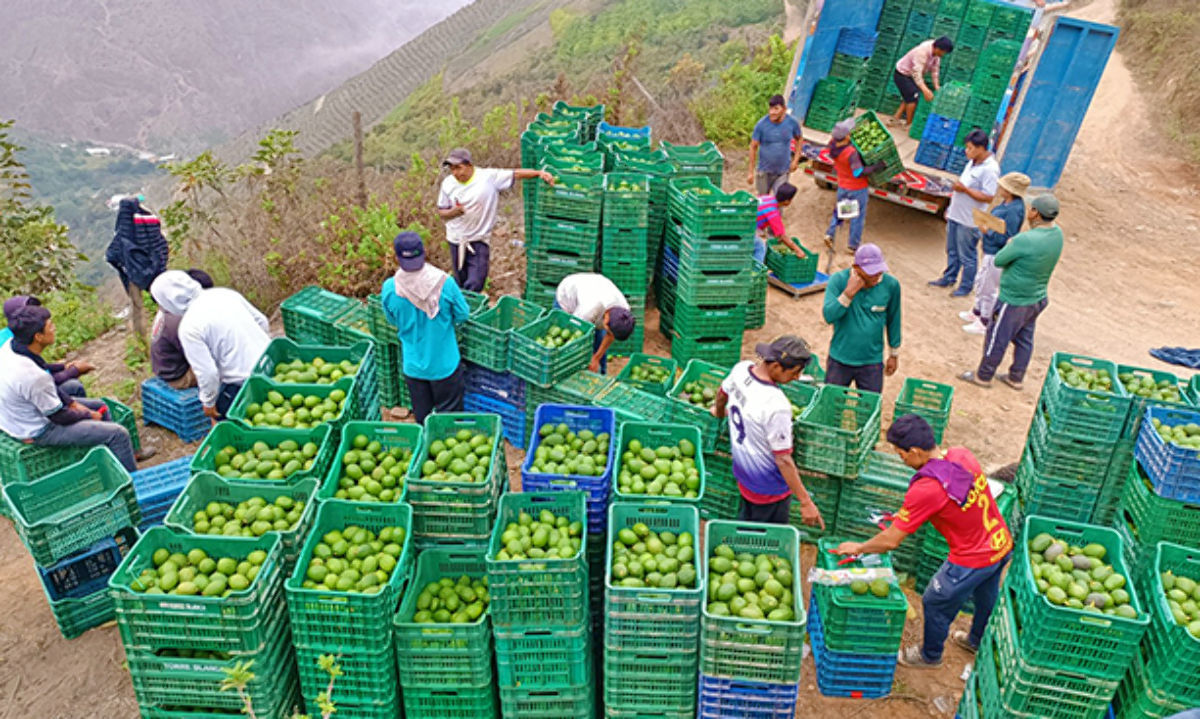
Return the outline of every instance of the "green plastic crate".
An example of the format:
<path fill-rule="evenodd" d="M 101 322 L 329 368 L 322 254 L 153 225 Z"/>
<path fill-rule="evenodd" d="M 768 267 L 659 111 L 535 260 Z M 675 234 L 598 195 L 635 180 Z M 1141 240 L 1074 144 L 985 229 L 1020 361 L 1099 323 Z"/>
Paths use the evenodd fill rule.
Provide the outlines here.
<path fill-rule="evenodd" d="M 640 651 L 669 650 L 680 655 L 689 656 L 695 661 L 701 604 L 704 600 L 704 577 L 700 570 L 699 549 L 694 560 L 697 567 L 697 585 L 694 589 L 678 588 L 670 590 L 624 587 L 612 578 L 613 546 L 619 531 L 643 523 L 653 532 L 690 533 L 695 539 L 700 532 L 699 515 L 695 507 L 678 504 L 652 504 L 618 501 L 610 505 L 608 511 L 608 532 L 604 562 L 605 640 L 607 648 L 619 651 Z"/>
<path fill-rule="evenodd" d="M 685 363 L 696 360 L 731 366 L 741 359 L 742 338 L 740 333 L 733 337 L 704 337 L 686 336 L 673 329 L 671 343 L 671 356 L 680 362 Z"/>
<path fill-rule="evenodd" d="M 708 521 L 719 519 L 731 520 L 735 518 L 740 507 L 741 495 L 732 472 L 732 459 L 727 453 L 705 452 L 706 469 L 705 492 L 699 507 L 702 518 Z"/>
<path fill-rule="evenodd" d="M 344 401 L 340 413 L 332 419 L 318 424 L 328 424 L 336 433 L 346 421 L 363 418 L 355 416 L 358 391 L 358 385 L 355 377 L 344 377 L 335 383 L 326 385 L 310 384 L 280 384 L 259 376 L 252 376 L 246 380 L 226 415 L 228 420 L 241 422 L 248 426 L 267 429 L 270 425 L 251 425 L 248 409 L 251 405 L 263 402 L 271 391 L 277 392 L 284 396 L 285 400 L 295 395 L 316 396 L 323 399 L 329 397 L 332 392 L 339 390 L 345 394 Z"/>
<path fill-rule="evenodd" d="M 499 414 L 436 413 L 427 416 L 421 443 L 410 466 L 406 480 L 406 501 L 413 507 L 413 533 L 421 540 L 448 540 L 467 541 L 482 545 L 491 535 L 498 499 L 507 484 L 508 472 L 502 439 L 502 428 Z M 422 479 L 421 470 L 432 443 L 453 435 L 461 430 L 486 433 L 493 438 L 486 481 L 478 482 L 459 482 Z"/>
<path fill-rule="evenodd" d="M 747 306 L 745 302 L 733 303 L 708 302 L 704 304 L 693 304 L 681 301 L 675 306 L 673 329 L 682 335 L 690 337 L 739 337 L 745 330 Z"/>
<path fill-rule="evenodd" d="M 1021 495 L 1022 511 L 1024 515 L 1034 514 L 1085 523 L 1094 513 L 1101 490 L 1100 484 L 1093 481 L 1069 481 L 1050 478 L 1038 472 L 1032 453 L 1025 451 L 1018 467 L 1015 483 Z"/>
<path fill-rule="evenodd" d="M 1149 685 L 1162 692 L 1188 701 L 1192 707 L 1200 704 L 1200 688 L 1195 679 L 1200 669 L 1200 639 L 1191 635 L 1186 628 L 1175 623 L 1162 584 L 1162 574 L 1168 571 L 1200 581 L 1200 548 L 1167 542 L 1160 542 L 1154 547 L 1154 562 L 1148 567 L 1140 587 L 1146 594 L 1146 601 L 1151 610 L 1152 620 L 1142 644 L 1146 658 L 1145 675 Z"/>
<path fill-rule="evenodd" d="M 819 255 L 805 248 L 798 239 L 792 237 L 792 241 L 805 253 L 803 257 L 795 255 L 780 242 L 776 241 L 769 242 L 767 246 L 766 265 L 776 277 L 788 284 L 805 284 L 813 282 L 817 269 Z"/>
<path fill-rule="evenodd" d="M 523 719 L 559 719 L 570 716 L 574 719 L 592 719 L 596 711 L 593 681 L 580 685 L 552 689 L 544 688 L 526 688 L 500 687 L 501 717 L 519 717 Z"/>
<path fill-rule="evenodd" d="M 386 705 L 396 702 L 398 694 L 394 650 L 389 646 L 382 650 L 374 652 L 357 651 L 337 654 L 337 662 L 341 671 L 336 681 L 335 699 L 339 707 L 338 714 L 342 713 L 340 709 L 341 703 L 352 706 L 373 706 Z M 329 674 L 318 666 L 319 657 L 327 653 L 321 649 L 313 649 L 297 646 L 295 650 L 295 660 L 299 671 L 301 691 L 307 697 L 314 697 L 327 690 L 330 680 Z"/>
<path fill-rule="evenodd" d="M 555 174 L 566 173 L 585 175 L 592 173 L 602 173 L 604 168 L 604 157 L 600 152 L 596 152 L 573 155 L 556 153 L 554 145 L 544 147 L 541 167 Z"/>
<path fill-rule="evenodd" d="M 680 271 L 676 287 L 677 302 L 698 305 L 708 303 L 746 303 L 749 299 L 751 280 L 751 269 L 747 260 L 739 270 L 702 270 Z"/>
<path fill-rule="evenodd" d="M 602 259 L 600 265 L 600 273 L 610 279 L 627 298 L 639 297 L 644 298 L 648 291 L 649 284 L 646 274 L 645 262 L 628 262 L 620 260 Z"/>
<path fill-rule="evenodd" d="M 1055 352 L 1041 394 L 1051 431 L 1066 432 L 1091 441 L 1115 441 L 1121 437 L 1132 401 L 1117 378 L 1117 368 L 1115 364 L 1104 360 L 1061 352 Z M 1065 363 L 1075 367 L 1107 371 L 1113 382 L 1113 392 L 1086 391 L 1069 386 L 1061 377 L 1059 366 Z"/>
<path fill-rule="evenodd" d="M 112 536 L 125 527 L 138 526 L 141 516 L 131 477 L 107 447 L 95 447 L 79 462 L 32 482 L 7 485 L 3 489 L 3 497 L 11 515 L 16 533 L 37 563 L 45 568 L 59 560 L 100 540 Z"/>
<path fill-rule="evenodd" d="M 302 710 L 305 702 L 299 692 L 298 682 L 293 675 L 286 685 L 282 686 L 269 703 L 254 703 L 256 718 L 261 719 L 291 719 L 298 708 Z M 143 705 L 138 708 L 142 719 L 212 719 L 216 717 L 234 717 L 245 716 L 244 714 L 224 712 L 204 707 L 190 706 L 184 707 Z"/>
<path fill-rule="evenodd" d="M 599 225 L 595 223 L 583 223 L 551 218 L 535 217 L 533 221 L 533 233 L 528 242 L 530 248 L 536 250 L 545 250 L 583 256 L 595 256 L 600 244 L 600 232 Z"/>
<path fill-rule="evenodd" d="M 1089 486 L 1100 487 L 1105 483 L 1107 470 L 1111 459 L 1115 454 L 1118 442 L 1106 441 L 1091 441 L 1063 432 L 1052 432 L 1049 428 L 1044 414 L 1036 412 L 1031 423 L 1027 444 L 1027 452 L 1032 453 L 1038 473 L 1055 479 L 1081 483 Z"/>
<path fill-rule="evenodd" d="M 374 504 L 349 502 L 333 499 L 320 503 L 311 531 L 300 553 L 295 570 L 284 582 L 294 644 L 298 647 L 322 650 L 329 653 L 369 653 L 392 649 L 392 617 L 397 607 L 402 588 L 412 569 L 412 508 L 406 504 Z M 309 558 L 324 535 L 332 530 L 341 530 L 355 525 L 376 533 L 386 527 L 404 527 L 405 535 L 396 567 L 380 591 L 372 594 L 339 592 L 325 589 L 307 589 L 303 587 Z"/>
<path fill-rule="evenodd" d="M 135 452 L 140 451 L 141 445 L 135 413 L 131 408 L 115 399 L 103 396 L 102 400 L 108 407 L 112 417 L 112 421 L 124 427 L 130 435 L 132 446 Z"/>
<path fill-rule="evenodd" d="M 91 447 L 73 446 L 42 446 L 26 443 L 13 438 L 6 433 L 0 431 L 0 483 L 7 485 L 30 482 L 62 468 L 77 463 L 86 455 Z"/>
<path fill-rule="evenodd" d="M 752 283 L 749 302 L 746 310 L 744 330 L 759 329 L 765 325 L 767 312 L 768 271 L 766 266 L 755 262 L 752 267 Z"/>
<path fill-rule="evenodd" d="M 670 215 L 697 237 L 741 236 L 754 235 L 757 215 L 757 199 L 747 191 L 725 193 L 704 177 L 671 179 L 668 186 L 668 206 Z"/>
<path fill-rule="evenodd" d="M 891 583 L 888 597 L 880 598 L 871 593 L 856 596 L 848 586 L 828 586 L 817 584 L 813 586 L 813 597 L 818 602 L 827 648 L 833 651 L 867 654 L 887 654 L 899 651 L 909 604 L 898 584 Z M 889 554 L 874 555 L 875 565 L 860 560 L 839 566 L 840 557 L 831 552 L 845 540 L 838 538 L 824 538 L 817 542 L 816 565 L 823 569 L 854 569 L 869 566 L 892 567 Z"/>
<path fill-rule="evenodd" d="M 603 698 L 606 717 L 690 717 L 695 715 L 697 686 L 696 678 L 698 662 L 697 655 L 661 649 L 622 651 L 606 648 L 603 659 Z M 646 691 L 646 686 L 652 686 L 654 691 Z"/>
<path fill-rule="evenodd" d="M 474 622 L 464 624 L 442 623 L 414 623 L 412 619 L 417 610 L 417 601 L 425 586 L 442 578 L 455 580 L 464 575 L 474 579 L 487 577 L 486 549 L 434 549 L 423 550 L 418 557 L 415 572 L 393 621 L 393 628 L 396 641 L 395 654 L 401 684 L 407 692 L 410 688 L 472 687 L 491 684 L 493 671 L 492 636 L 490 614 L 487 610 Z"/>
<path fill-rule="evenodd" d="M 601 263 L 616 262 L 645 263 L 649 257 L 650 239 L 650 230 L 646 228 L 624 228 L 608 226 L 604 226 L 601 233 Z"/>
<path fill-rule="evenodd" d="M 283 301 L 280 307 L 285 333 L 289 338 L 299 343 L 326 345 L 337 344 L 337 335 L 333 322 L 358 302 L 315 286 L 307 286 Z"/>
<path fill-rule="evenodd" d="M 595 329 L 592 324 L 560 310 L 551 310 L 548 314 L 536 321 L 513 331 L 509 343 L 509 366 L 513 374 L 527 381 L 544 387 L 549 386 L 587 366 L 592 350 L 592 339 Z M 535 340 L 554 328 L 582 331 L 582 336 L 554 349 L 539 345 Z"/>
<path fill-rule="evenodd" d="M 87 596 L 76 598 L 51 599 L 43 584 L 43 590 L 60 633 L 66 640 L 74 639 L 90 629 L 104 624 L 115 619 L 115 610 L 107 589 L 102 589 Z"/>
<path fill-rule="evenodd" d="M 535 190 L 537 212 L 540 216 L 587 222 L 597 222 L 601 218 L 603 197 L 603 175 L 555 172 L 556 180 L 555 184 L 538 183 Z"/>
<path fill-rule="evenodd" d="M 406 382 L 403 373 L 403 359 L 400 344 L 377 343 L 378 359 L 376 377 L 380 395 L 381 404 L 386 407 L 411 406 L 411 400 Z"/>
<path fill-rule="evenodd" d="M 571 628 L 522 627 L 497 627 L 494 632 L 497 681 L 500 686 L 518 686 L 524 688 L 554 688 L 584 684 L 593 679 L 591 628 L 589 622 L 585 622 Z"/>
<path fill-rule="evenodd" d="M 413 458 L 417 457 L 423 434 L 423 429 L 420 425 L 403 423 L 354 421 L 348 423 L 342 428 L 336 449 L 332 452 L 329 470 L 321 483 L 317 498 L 323 500 L 338 498 L 336 494 L 343 464 L 342 458 L 353 448 L 354 438 L 360 434 L 368 437 L 370 442 L 378 442 L 386 449 L 399 448 L 409 450 Z M 408 469 L 407 465 L 399 482 L 402 491 L 396 494 L 395 502 L 405 501 L 406 480 Z"/>
<path fill-rule="evenodd" d="M 633 354 L 617 378 L 618 382 L 626 383 L 651 394 L 665 396 L 674 382 L 678 364 L 672 359 L 638 352 Z M 662 382 L 656 383 L 633 379 L 632 374 L 633 368 L 645 365 L 650 365 L 666 369 L 668 375 Z"/>
<path fill-rule="evenodd" d="M 1179 696 L 1164 691 L 1148 676 L 1147 663 L 1143 655 L 1134 659 L 1124 679 L 1117 689 L 1112 705 L 1112 718 L 1117 719 L 1167 719 L 1196 706 L 1195 700 L 1184 700 Z"/>
<path fill-rule="evenodd" d="M 271 340 L 263 354 L 254 366 L 253 373 L 273 381 L 274 370 L 277 365 L 295 360 L 310 362 L 319 357 L 327 363 L 336 364 L 346 360 L 359 365 L 360 372 L 374 371 L 374 346 L 372 341 L 363 341 L 350 346 L 312 345 L 301 345 L 286 337 L 279 337 Z M 288 384 L 286 381 L 278 384 Z"/>
<path fill-rule="evenodd" d="M 190 466 L 192 474 L 204 471 L 218 472 L 215 462 L 217 454 L 225 447 L 232 446 L 238 452 L 246 451 L 259 441 L 273 448 L 286 441 L 293 441 L 302 447 L 309 442 L 317 445 L 317 452 L 309 469 L 302 469 L 280 480 L 255 480 L 226 477 L 230 482 L 246 482 L 257 485 L 268 485 L 274 483 L 293 483 L 310 477 L 321 481 L 327 472 L 333 446 L 331 440 L 331 428 L 323 425 L 310 430 L 251 428 L 234 421 L 224 421 L 218 423 L 208 434 L 193 457 Z"/>
<path fill-rule="evenodd" d="M 665 397 L 645 391 L 624 383 L 616 382 L 607 388 L 592 401 L 596 406 L 610 408 L 616 412 L 618 422 L 631 421 L 643 421 L 655 423 L 669 422 L 672 412 L 672 402 Z"/>
<path fill-rule="evenodd" d="M 1013 568 L 1006 583 L 1017 592 L 1014 608 L 1017 624 L 1038 629 L 1021 633 L 1017 639 L 1022 657 L 1034 664 L 1070 672 L 1083 672 L 1098 678 L 1120 680 L 1150 622 L 1131 580 L 1125 588 L 1130 593 L 1130 605 L 1139 613 L 1136 619 L 1128 619 L 1114 615 L 1100 615 L 1053 604 L 1038 592 L 1029 562 L 1027 545 L 1015 553 L 1015 561 L 1019 566 Z M 1107 551 L 1105 561 L 1112 564 L 1115 572 L 1128 576 L 1119 535 L 1111 529 L 1060 520 L 1048 519 L 1034 515 L 1026 518 L 1023 538 L 1027 542 L 1044 531 L 1077 547 L 1092 543 L 1102 544 Z"/>
<path fill-rule="evenodd" d="M 584 369 L 568 377 L 556 384 L 552 391 L 559 393 L 565 398 L 572 400 L 579 400 L 579 402 L 560 402 L 555 399 L 545 399 L 544 402 L 555 403 L 579 403 L 588 404 L 614 384 L 616 379 Z M 543 388 L 529 388 L 536 394 L 546 390 Z M 536 404 L 529 401 L 529 409 L 536 410 Z"/>
<path fill-rule="evenodd" d="M 676 176 L 699 176 L 707 178 L 718 187 L 722 184 L 724 164 L 724 157 L 715 143 L 708 141 L 693 146 L 677 145 L 662 140 L 660 144 L 667 157 L 667 161 L 672 167 Z"/>
<path fill-rule="evenodd" d="M 363 303 L 356 301 L 348 308 L 344 312 L 334 319 L 334 344 L 345 346 L 351 345 L 361 341 L 372 341 L 373 337 L 370 327 L 370 312 Z"/>
<path fill-rule="evenodd" d="M 109 580 L 110 593 L 114 600 L 119 631 L 126 650 L 194 649 L 243 653 L 256 651 L 286 623 L 286 609 L 282 589 L 282 540 L 278 534 L 271 533 L 258 538 L 216 537 L 179 534 L 164 527 L 155 527 L 147 530 L 123 560 Z M 160 548 L 185 554 L 192 549 L 201 549 L 211 557 L 229 556 L 241 560 L 256 551 L 266 552 L 266 558 L 248 588 L 223 597 L 190 596 L 185 600 L 176 595 L 137 593 L 130 587 L 143 570 L 152 566 L 152 555 Z"/>
<path fill-rule="evenodd" d="M 588 565 L 585 550 L 588 535 L 587 494 L 581 491 L 565 490 L 561 491 L 509 493 L 502 496 L 486 557 L 491 601 L 489 608 L 494 627 L 575 627 L 588 619 Z M 500 561 L 495 557 L 502 546 L 501 539 L 509 523 L 516 522 L 521 512 L 533 514 L 546 510 L 582 524 L 580 550 L 576 557 Z"/>
<path fill-rule="evenodd" d="M 510 332 L 536 320 L 544 314 L 544 309 L 538 305 L 507 295 L 501 297 L 492 308 L 468 319 L 464 326 L 462 341 L 463 356 L 466 360 L 495 371 L 508 371 L 508 348 Z"/>
<path fill-rule="evenodd" d="M 705 472 L 701 433 L 698 427 L 691 425 L 631 422 L 625 422 L 619 425 L 617 436 L 617 447 L 615 463 L 612 473 L 612 488 L 615 499 L 623 501 L 649 503 L 676 503 L 698 505 L 703 498 Z M 691 442 L 695 451 L 694 460 L 701 479 L 696 498 L 674 497 L 664 495 L 624 494 L 620 491 L 618 479 L 623 463 L 623 455 L 632 439 L 640 441 L 645 448 L 652 448 L 656 446 L 675 446 L 684 439 Z"/>
<path fill-rule="evenodd" d="M 164 525 L 183 534 L 195 534 L 194 514 L 203 511 L 210 502 L 224 502 L 236 506 L 241 502 L 259 496 L 271 504 L 280 496 L 286 496 L 297 502 L 304 502 L 305 506 L 300 519 L 293 528 L 283 531 L 270 531 L 281 536 L 284 571 L 289 571 L 296 561 L 302 543 L 311 527 L 316 512 L 318 480 L 310 478 L 287 485 L 279 483 L 264 483 L 258 486 L 230 482 L 211 472 L 203 472 L 193 475 L 163 520 Z M 220 536 L 204 534 L 199 536 Z"/>
<path fill-rule="evenodd" d="M 490 679 L 487 683 L 476 686 L 461 686 L 445 685 L 431 688 L 423 687 L 410 687 L 405 684 L 403 694 L 404 716 L 410 719 L 494 719 L 500 716 L 497 694 L 494 684 Z"/>
<path fill-rule="evenodd" d="M 640 228 L 648 226 L 649 213 L 649 178 L 645 175 L 633 173 L 611 172 L 604 175 L 603 194 L 603 225 L 626 228 Z"/>
<path fill-rule="evenodd" d="M 809 525 L 804 523 L 799 502 L 792 500 L 789 510 L 789 524 L 799 532 L 802 542 L 812 544 L 816 543 L 820 538 L 833 533 L 836 527 L 841 492 L 844 480 L 819 473 L 798 470 L 802 482 L 820 512 L 825 523 L 825 529 Z M 735 485 L 734 491 L 738 492 Z"/>
<path fill-rule="evenodd" d="M 824 384 L 795 424 L 800 466 L 810 470 L 843 477 L 856 477 L 865 463 L 869 452 L 879 440 L 880 428 L 880 394 Z"/>
<path fill-rule="evenodd" d="M 952 386 L 931 381 L 910 377 L 905 380 L 894 406 L 894 417 L 899 417 L 905 414 L 915 414 L 927 420 L 934 431 L 935 441 L 941 444 L 949 417 L 954 391 Z"/>
<path fill-rule="evenodd" d="M 802 570 L 800 562 L 799 533 L 790 526 L 758 524 L 717 520 L 705 524 L 700 573 L 708 582 L 707 555 L 718 545 L 727 544 L 737 553 L 776 554 L 790 561 L 793 569 L 794 621 L 786 622 L 713 615 L 708 612 L 706 603 L 702 605 L 700 654 L 700 671 L 708 677 L 725 677 L 755 681 L 794 684 L 799 680 L 805 637 L 805 614 L 802 602 Z"/>
<path fill-rule="evenodd" d="M 689 424 L 700 428 L 703 441 L 702 445 L 705 451 L 711 451 L 716 443 L 720 422 L 708 409 L 679 398 L 684 391 L 684 387 L 692 382 L 699 382 L 706 388 L 716 393 L 729 372 L 727 368 L 700 360 L 690 360 L 669 393 L 671 412 L 670 420 L 677 424 Z"/>
<path fill-rule="evenodd" d="M 747 269 L 751 264 L 754 245 L 754 236 L 749 234 L 703 238 L 695 235 L 685 227 L 672 223 L 673 247 L 678 253 L 680 273 L 694 271 L 735 272 Z"/>

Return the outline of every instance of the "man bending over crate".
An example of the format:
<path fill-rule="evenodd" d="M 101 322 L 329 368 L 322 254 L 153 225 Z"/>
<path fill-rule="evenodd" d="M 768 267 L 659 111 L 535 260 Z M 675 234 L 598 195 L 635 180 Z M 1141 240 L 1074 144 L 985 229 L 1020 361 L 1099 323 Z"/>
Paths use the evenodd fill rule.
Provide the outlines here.
<path fill-rule="evenodd" d="M 195 375 L 188 362 L 179 338 L 179 324 L 183 317 L 165 312 L 160 308 L 152 322 L 150 351 L 152 372 L 174 389 L 180 390 L 197 387 L 197 382 Z M 210 289 L 215 285 L 212 279 L 204 270 L 190 269 L 186 273 L 199 283 L 203 289 Z"/>
<path fill-rule="evenodd" d="M 135 455 L 129 432 L 115 421 L 102 400 L 69 396 L 56 386 L 53 377 L 31 358 L 30 354 L 40 357 L 41 353 L 55 341 L 55 327 L 49 311 L 44 306 L 29 304 L 13 313 L 9 323 L 14 338 L 0 347 L 0 429 L 19 441 L 44 446 L 106 446 L 128 472 L 136 471 L 139 459 L 147 459 L 157 453 L 153 448 L 145 447 Z"/>
<path fill-rule="evenodd" d="M 736 364 L 722 383 L 711 412 L 717 418 L 728 417 L 733 469 L 741 497 L 738 520 L 788 525 L 791 500 L 793 496 L 800 502 L 804 524 L 825 528 L 824 520 L 801 480 L 793 458 L 793 441 L 791 402 L 778 386 L 798 379 L 812 357 L 804 339 L 785 334 L 770 343 L 760 343 L 756 346 L 759 362 L 745 361 Z"/>
<path fill-rule="evenodd" d="M 971 653 L 976 652 L 998 596 L 1004 568 L 1011 556 L 1014 540 L 998 508 L 980 464 L 969 450 L 958 447 L 940 450 L 936 444 L 932 427 L 921 417 L 911 414 L 898 417 L 888 429 L 887 438 L 906 465 L 915 470 L 900 510 L 894 515 L 892 525 L 865 542 L 843 542 L 834 552 L 843 555 L 877 554 L 895 550 L 908 535 L 915 533 L 927 520 L 946 538 L 951 551 L 923 593 L 924 631 L 923 644 L 902 649 L 897 660 L 903 665 L 921 668 L 939 668 L 951 623 L 968 599 L 974 598 L 975 612 L 969 632 L 956 631 L 950 639 Z"/>
<path fill-rule="evenodd" d="M 632 335 L 636 326 L 636 319 L 632 314 L 628 300 L 612 280 L 600 274 L 592 273 L 577 273 L 565 277 L 556 289 L 555 307 L 595 326 L 593 354 L 588 367 L 590 371 L 606 374 L 608 350 L 615 341 L 623 341 Z"/>

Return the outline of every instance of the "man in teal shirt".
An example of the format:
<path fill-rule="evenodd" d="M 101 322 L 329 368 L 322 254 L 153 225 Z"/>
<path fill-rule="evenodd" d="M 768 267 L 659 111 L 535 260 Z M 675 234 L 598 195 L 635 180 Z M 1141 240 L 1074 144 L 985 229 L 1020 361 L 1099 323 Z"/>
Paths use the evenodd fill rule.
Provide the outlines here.
<path fill-rule="evenodd" d="M 826 377 L 826 383 L 849 387 L 852 381 L 859 390 L 882 392 L 883 377 L 893 375 L 898 367 L 898 355 L 901 342 L 901 292 L 899 282 L 887 273 L 888 267 L 878 246 L 871 242 L 859 247 L 855 253 L 853 266 L 831 276 L 826 289 L 823 310 L 824 320 L 833 326 L 834 332 L 830 347 Z M 885 363 L 883 358 L 885 329 L 890 350 Z"/>
<path fill-rule="evenodd" d="M 1012 364 L 1008 373 L 998 378 L 1017 391 L 1023 389 L 1023 379 L 1032 355 L 1036 321 L 1048 304 L 1047 291 L 1048 282 L 1061 256 L 1064 241 L 1062 229 L 1055 224 L 1060 208 L 1058 200 L 1052 195 L 1045 194 L 1035 198 L 1030 204 L 1027 214 L 1030 229 L 1016 235 L 995 256 L 995 265 L 1002 270 L 998 300 L 985 337 L 983 357 L 976 371 L 962 373 L 958 379 L 989 388 L 1010 342 L 1014 347 Z"/>
<path fill-rule="evenodd" d="M 419 235 L 413 232 L 402 232 L 393 241 L 400 269 L 383 284 L 381 295 L 383 311 L 388 322 L 397 327 L 399 340 L 402 346 L 404 379 L 410 393 L 414 418 L 421 424 L 431 412 L 454 412 L 463 410 L 464 384 L 460 353 L 454 328 L 468 319 L 469 309 L 455 279 L 426 262 L 425 249 Z"/>

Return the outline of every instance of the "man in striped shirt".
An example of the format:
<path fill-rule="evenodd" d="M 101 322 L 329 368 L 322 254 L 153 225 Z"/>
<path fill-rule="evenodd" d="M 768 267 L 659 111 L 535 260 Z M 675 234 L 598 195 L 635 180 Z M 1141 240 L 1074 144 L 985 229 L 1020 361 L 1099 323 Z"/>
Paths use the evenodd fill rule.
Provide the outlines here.
<path fill-rule="evenodd" d="M 793 185 L 785 182 L 772 194 L 766 194 L 759 197 L 754 255 L 755 260 L 761 264 L 765 263 L 767 248 L 767 239 L 772 236 L 780 241 L 798 256 L 804 257 L 805 253 L 788 237 L 782 219 L 782 209 L 790 205 L 797 191 Z"/>

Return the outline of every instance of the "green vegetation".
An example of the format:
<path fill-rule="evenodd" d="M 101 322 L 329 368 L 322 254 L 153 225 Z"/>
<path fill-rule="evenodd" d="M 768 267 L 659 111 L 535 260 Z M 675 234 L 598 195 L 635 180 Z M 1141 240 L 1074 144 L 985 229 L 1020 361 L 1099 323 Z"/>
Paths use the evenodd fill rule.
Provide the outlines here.
<path fill-rule="evenodd" d="M 1200 133 L 1193 119 L 1200 113 L 1200 48 L 1194 40 L 1200 36 L 1200 8 L 1191 0 L 1121 0 L 1118 21 L 1122 29 L 1119 45 L 1128 58 L 1137 58 L 1129 64 L 1143 87 L 1149 92 L 1164 100 L 1167 112 L 1161 115 L 1170 134 L 1182 147 L 1182 154 L 1195 162 L 1200 162 Z"/>
<path fill-rule="evenodd" d="M 722 72 L 718 86 L 710 90 L 692 104 L 708 138 L 718 143 L 734 142 L 743 144 L 748 142 L 755 123 L 765 114 L 766 99 L 779 92 L 785 86 L 792 59 L 793 49 L 784 43 L 779 36 L 772 36 L 765 45 L 756 50 L 748 61 L 735 64 Z"/>

